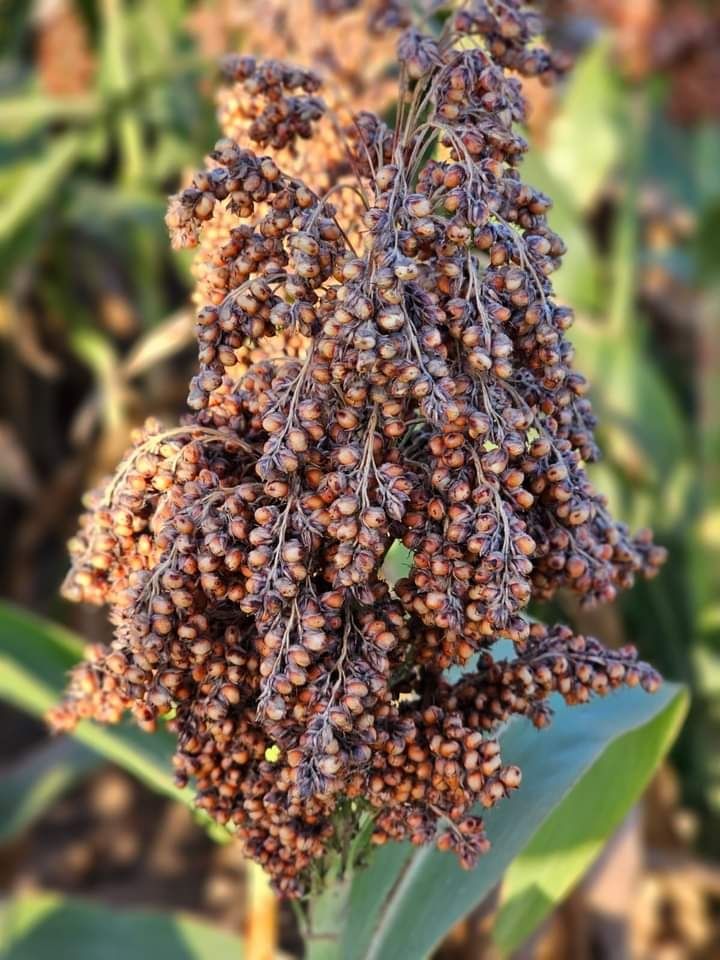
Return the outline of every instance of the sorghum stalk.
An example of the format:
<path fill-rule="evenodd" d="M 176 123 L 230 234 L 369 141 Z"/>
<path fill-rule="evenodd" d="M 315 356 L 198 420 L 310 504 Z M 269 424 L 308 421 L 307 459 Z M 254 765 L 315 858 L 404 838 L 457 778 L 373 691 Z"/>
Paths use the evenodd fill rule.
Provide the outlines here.
<path fill-rule="evenodd" d="M 315 893 L 309 896 L 305 923 L 302 931 L 306 960 L 338 960 L 342 955 L 343 939 L 349 914 L 353 875 L 352 868 L 341 864 L 338 858 L 331 858 L 324 871 L 322 887 Z"/>
<path fill-rule="evenodd" d="M 248 860 L 246 875 L 248 887 L 246 917 L 246 939 L 244 950 L 245 960 L 275 960 L 277 952 L 278 929 L 277 900 L 270 886 L 268 876 L 258 864 Z"/>
<path fill-rule="evenodd" d="M 519 76 L 553 77 L 560 64 L 538 41 L 540 21 L 520 0 L 474 0 L 449 13 L 436 36 L 412 24 L 399 37 L 400 101 L 394 130 L 373 112 L 358 112 L 346 125 L 328 114 L 314 73 L 272 61 L 230 58 L 234 134 L 217 142 L 209 164 L 171 202 L 167 220 L 176 245 L 200 247 L 198 362 L 183 426 L 167 431 L 150 422 L 108 485 L 92 498 L 74 543 L 66 597 L 109 605 L 116 636 L 109 648 L 95 647 L 74 674 L 67 701 L 52 714 L 58 728 L 89 715 L 113 723 L 128 709 L 147 728 L 164 716 L 177 736 L 177 782 L 194 782 L 199 806 L 235 833 L 247 854 L 268 870 L 279 893 L 295 898 L 319 892 L 341 856 L 327 899 L 313 900 L 311 948 L 319 957 L 337 932 L 322 905 L 342 895 L 365 844 L 405 839 L 453 850 L 467 869 L 490 847 L 478 809 L 492 807 L 520 785 L 521 770 L 501 758 L 496 730 L 514 714 L 543 727 L 551 720 L 550 693 L 576 705 L 624 684 L 655 690 L 660 678 L 630 647 L 607 651 L 597 640 L 531 621 L 526 606 L 570 588 L 587 603 L 611 600 L 639 574 L 653 575 L 665 556 L 646 531 L 633 536 L 611 517 L 585 470 L 598 455 L 585 379 L 572 368 L 571 310 L 555 301 L 551 278 L 566 249 L 547 221 L 550 199 L 521 180 L 523 97 Z M 320 127 L 329 123 L 338 136 L 328 159 L 333 176 L 317 176 L 317 153 L 307 183 L 298 170 Z M 409 574 L 391 587 L 383 573 L 388 551 L 400 541 L 413 556 Z M 496 660 L 492 647 L 499 638 L 511 641 L 512 654 Z M 468 669 L 455 683 L 444 674 L 454 664 Z"/>

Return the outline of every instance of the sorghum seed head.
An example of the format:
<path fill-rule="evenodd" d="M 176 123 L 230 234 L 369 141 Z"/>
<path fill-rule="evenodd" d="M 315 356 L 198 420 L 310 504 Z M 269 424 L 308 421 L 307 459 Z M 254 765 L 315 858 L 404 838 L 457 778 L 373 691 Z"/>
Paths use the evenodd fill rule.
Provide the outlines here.
<path fill-rule="evenodd" d="M 470 868 L 489 846 L 474 806 L 492 807 L 520 784 L 520 769 L 503 763 L 494 732 L 513 714 L 547 726 L 551 692 L 576 705 L 623 684 L 655 690 L 660 678 L 629 649 L 605 650 L 595 639 L 531 621 L 526 607 L 568 587 L 590 602 L 610 599 L 639 573 L 654 574 L 665 555 L 645 531 L 635 537 L 612 519 L 584 469 L 597 455 L 586 383 L 572 368 L 571 311 L 556 302 L 550 279 L 566 248 L 546 223 L 550 200 L 520 180 L 524 102 L 515 74 L 551 79 L 558 61 L 537 42 L 539 19 L 519 0 L 469 3 L 453 13 L 440 40 L 411 24 L 411 7 L 394 0 L 376 11 L 385 28 L 400 25 L 401 96 L 428 108 L 399 110 L 397 131 L 368 110 L 349 117 L 342 138 L 329 137 L 315 73 L 275 61 L 231 56 L 223 117 L 228 129 L 190 185 L 171 199 L 167 220 L 175 246 L 199 246 L 198 374 L 191 381 L 185 425 L 167 431 L 148 422 L 110 481 L 92 497 L 71 547 L 68 599 L 109 605 L 115 635 L 110 647 L 94 646 L 73 673 L 67 699 L 51 716 L 60 729 L 88 716 L 115 723 L 129 710 L 145 728 L 173 709 L 178 783 L 194 782 L 200 806 L 221 823 L 232 823 L 248 855 L 262 862 L 286 897 L 304 893 L 312 865 L 332 844 L 339 799 L 374 809 L 374 841 L 436 842 Z M 390 591 L 385 579 L 398 540 L 411 551 L 409 569 Z M 494 660 L 491 645 L 501 636 L 515 644 L 512 659 Z M 474 657 L 475 665 L 452 684 L 443 672 Z"/>

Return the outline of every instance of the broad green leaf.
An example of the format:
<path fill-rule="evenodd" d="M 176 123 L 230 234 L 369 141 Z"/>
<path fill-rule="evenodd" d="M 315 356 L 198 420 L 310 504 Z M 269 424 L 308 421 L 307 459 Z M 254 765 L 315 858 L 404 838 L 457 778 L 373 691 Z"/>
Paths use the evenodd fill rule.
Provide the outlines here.
<path fill-rule="evenodd" d="M 624 194 L 617 206 L 613 226 L 610 256 L 610 276 L 611 284 L 608 298 L 606 323 L 608 330 L 618 338 L 637 343 L 639 328 L 635 311 L 637 276 L 639 232 L 639 217 L 636 198 L 640 183 L 648 121 L 648 106 L 645 98 L 637 95 L 628 105 L 623 119 L 624 123 L 625 143 L 623 151 L 624 169 Z"/>
<path fill-rule="evenodd" d="M 131 958 L 153 958 L 159 960 L 241 960 L 244 952 L 241 938 L 212 925 L 179 913 L 167 913 L 130 909 L 113 909 L 88 901 L 47 893 L 23 895 L 11 901 L 4 911 L 0 925 L 0 956 L 5 960 L 58 960 L 62 957 L 70 957 L 74 960 L 127 960 Z"/>
<path fill-rule="evenodd" d="M 82 654 L 81 639 L 56 624 L 4 603 L 0 607 L 0 698 L 40 718 L 60 700 L 67 678 L 67 673 Z M 153 789 L 180 799 L 184 792 L 174 787 L 170 773 L 170 759 L 172 751 L 172 737 L 163 728 L 151 736 L 132 726 L 104 727 L 83 721 L 74 732 L 75 738 L 126 769 Z"/>
<path fill-rule="evenodd" d="M 702 510 L 697 520 L 690 551 L 691 572 L 690 577 L 699 612 L 705 608 L 716 607 L 720 591 L 720 485 L 717 481 L 720 458 L 720 423 L 716 413 L 720 406 L 720 358 L 714 349 L 705 351 L 703 363 L 699 364 L 697 390 L 700 398 L 698 405 L 700 411 L 699 438 L 701 457 L 699 468 L 699 479 L 701 486 L 700 506 Z M 713 281 L 714 286 L 708 293 L 700 316 L 702 342 L 713 345 L 717 321 L 720 312 L 720 279 L 716 276 Z M 715 616 L 715 626 L 708 631 L 708 639 L 720 651 L 720 624 Z"/>
<path fill-rule="evenodd" d="M 84 94 L 68 97 L 53 97 L 37 92 L 29 92 L 6 97 L 0 103 L 0 128 L 5 136 L 24 136 L 34 129 L 55 122 L 86 122 L 98 116 L 100 106 L 99 99 L 93 94 Z"/>
<path fill-rule="evenodd" d="M 29 826 L 49 809 L 59 797 L 102 763 L 98 755 L 72 739 L 61 738 L 43 743 L 32 749 L 9 768 L 2 771 L 2 789 L 0 793 L 0 844 L 9 840 Z"/>
<path fill-rule="evenodd" d="M 411 551 L 405 547 L 400 540 L 396 540 L 391 546 L 383 562 L 382 569 L 382 576 L 389 584 L 394 584 L 399 580 L 408 576 L 413 562 L 413 555 Z"/>
<path fill-rule="evenodd" d="M 23 0 L 4 0 L 0 20 L 0 48 L 2 60 L 7 62 L 22 55 L 27 46 L 28 38 L 33 26 L 33 18 L 28 16 L 27 3 Z"/>
<path fill-rule="evenodd" d="M 662 101 L 657 103 L 653 113 L 647 148 L 646 166 L 649 179 L 660 184 L 671 196 L 701 213 L 703 209 L 720 201 L 720 170 L 717 159 L 720 154 L 720 125 L 716 122 L 703 122 L 690 127 L 673 122 Z"/>
<path fill-rule="evenodd" d="M 134 44 L 144 65 L 152 68 L 169 58 L 174 56 L 182 41 L 184 26 L 187 15 L 187 0 L 142 0 L 129 11 L 128 22 L 133 35 Z"/>
<path fill-rule="evenodd" d="M 677 466 L 686 448 L 686 429 L 671 390 L 654 365 L 630 344 L 619 341 L 610 352 L 611 364 L 606 369 L 604 377 L 596 379 L 602 399 L 601 409 L 605 419 L 603 440 L 608 454 L 625 467 L 628 473 L 642 479 L 652 477 L 653 472 L 665 481 Z M 622 432 L 630 437 L 629 450 L 620 448 Z M 613 432 L 618 436 L 618 449 L 614 450 Z"/>
<path fill-rule="evenodd" d="M 22 172 L 0 208 L 0 244 L 5 244 L 22 225 L 41 208 L 52 200 L 60 184 L 77 159 L 82 149 L 84 139 L 80 133 L 70 132 L 59 137 L 44 150 L 37 162 L 23 165 Z"/>
<path fill-rule="evenodd" d="M 165 196 L 157 196 L 145 190 L 140 190 L 130 187 L 116 188 L 109 192 L 93 179 L 76 177 L 73 192 L 68 199 L 66 217 L 73 226 L 100 239 L 105 243 L 123 247 L 124 235 L 130 226 L 139 225 L 156 236 L 158 243 L 166 241 L 167 235 L 163 220 L 167 204 Z"/>
<path fill-rule="evenodd" d="M 5 603 L 0 603 L 0 698 L 40 718 L 61 699 L 69 669 L 81 658 L 82 640 L 67 629 Z M 193 792 L 189 789 L 178 789 L 173 782 L 171 761 L 174 745 L 174 737 L 162 726 L 152 735 L 143 732 L 128 721 L 119 725 L 106 727 L 89 722 L 80 723 L 71 736 L 104 757 L 114 762 L 154 790 L 177 800 L 194 810 Z M 228 840 L 229 833 L 200 812 L 195 813 L 216 840 Z"/>
<path fill-rule="evenodd" d="M 78 635 L 60 625 L 5 602 L 0 603 L 0 696 L 30 713 L 41 715 L 55 703 L 59 692 L 64 688 L 67 671 L 82 657 L 83 641 Z M 10 671 L 15 678 L 24 681 L 15 686 L 9 679 Z"/>
<path fill-rule="evenodd" d="M 686 712 L 686 697 L 679 696 L 661 713 L 644 726 L 631 731 L 611 744 L 588 773 L 562 801 L 509 869 L 503 881 L 500 911 L 495 924 L 494 939 L 505 952 L 518 948 L 556 905 L 566 896 L 594 862 L 606 842 L 644 790 L 661 758 L 666 754 L 678 732 Z"/>
<path fill-rule="evenodd" d="M 164 129 L 159 135 L 148 158 L 148 172 L 153 181 L 157 183 L 177 182 L 181 171 L 197 164 L 198 154 L 198 149 L 195 141 L 200 139 L 199 135 L 191 139 L 186 135 L 179 134 L 170 129 Z M 208 132 L 209 139 L 217 136 L 216 128 L 210 128 Z M 164 91 L 169 94 L 173 91 L 169 89 Z M 199 110 L 195 106 L 195 114 Z"/>
<path fill-rule="evenodd" d="M 637 690 L 624 689 L 582 707 L 569 708 L 559 705 L 551 728 L 540 733 L 523 719 L 511 722 L 501 739 L 504 762 L 518 763 L 523 771 L 522 788 L 486 815 L 487 833 L 494 846 L 474 871 L 464 872 L 453 857 L 429 847 L 416 850 L 407 845 L 389 844 L 376 852 L 366 870 L 358 873 L 354 881 L 342 955 L 345 960 L 387 960 L 397 957 L 423 958 L 429 955 L 450 928 L 490 894 L 514 859 L 524 852 L 559 807 L 583 782 L 610 750 L 622 767 L 636 736 L 642 740 L 649 756 L 637 781 L 617 763 L 605 770 L 604 791 L 613 794 L 613 815 L 620 816 L 630 808 L 647 777 L 671 742 L 686 708 L 686 695 L 678 685 L 666 684 L 654 697 Z M 588 841 L 598 839 L 594 831 Z"/>
<path fill-rule="evenodd" d="M 700 284 L 708 289 L 707 299 L 714 308 L 718 291 L 718 273 L 717 266 L 720 255 L 720 198 L 713 203 L 706 204 L 702 211 L 693 246 L 694 250 L 694 262 L 697 279 Z"/>
<path fill-rule="evenodd" d="M 694 138 L 693 131 L 686 126 L 673 123 L 669 116 L 665 105 L 660 97 L 660 102 L 655 104 L 648 133 L 644 166 L 646 177 L 652 182 L 662 184 L 662 188 L 673 198 L 689 205 L 694 205 L 697 201 L 697 189 L 692 167 L 692 158 Z"/>
<path fill-rule="evenodd" d="M 580 59 L 571 74 L 561 109 L 552 124 L 544 157 L 551 174 L 566 187 L 578 208 L 585 210 L 593 204 L 609 173 L 619 158 L 621 150 L 620 134 L 616 124 L 616 114 L 619 98 L 617 75 L 609 67 L 610 44 L 607 38 L 592 46 Z"/>
<path fill-rule="evenodd" d="M 568 186 L 553 175 L 549 169 L 540 146 L 529 152 L 523 166 L 523 174 L 528 183 L 547 194 L 553 201 L 548 217 L 551 228 L 558 233 L 568 247 L 561 268 L 553 277 L 553 283 L 559 300 L 573 305 L 574 309 L 595 312 L 600 308 L 601 298 L 599 259 L 582 214 Z"/>
<path fill-rule="evenodd" d="M 579 365 L 583 373 L 588 376 L 602 432 L 602 446 L 606 454 L 631 478 L 644 483 L 664 484 L 680 462 L 687 447 L 685 427 L 673 393 L 654 365 L 649 361 L 640 341 L 613 336 L 604 326 L 582 319 L 573 327 L 570 335 L 580 360 Z"/>

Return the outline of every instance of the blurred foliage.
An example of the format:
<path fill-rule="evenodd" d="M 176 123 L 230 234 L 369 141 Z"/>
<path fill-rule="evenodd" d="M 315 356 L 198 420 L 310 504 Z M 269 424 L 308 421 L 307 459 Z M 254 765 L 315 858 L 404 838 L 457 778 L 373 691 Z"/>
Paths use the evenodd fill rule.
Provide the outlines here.
<path fill-rule="evenodd" d="M 98 761 L 95 755 L 81 744 L 69 739 L 58 739 L 43 743 L 26 752 L 3 779 L 3 790 L 0 796 L 0 844 L 9 843 L 48 811 L 59 798 L 97 767 Z"/>
<path fill-rule="evenodd" d="M 131 395 L 131 381 L 147 368 L 128 370 L 120 362 L 129 345 L 151 335 L 184 300 L 188 287 L 187 260 L 170 253 L 163 221 L 166 194 L 176 188 L 186 168 L 196 163 L 216 133 L 212 103 L 201 91 L 202 82 L 213 70 L 203 61 L 185 27 L 188 4 L 180 0 L 102 0 L 84 5 L 55 0 L 48 3 L 10 3 L 2 19 L 0 74 L 0 279 L 0 328 L 33 375 L 60 384 L 80 367 L 93 387 L 66 440 L 73 444 L 90 436 L 99 419 L 108 431 L 126 432 L 128 419 L 137 419 L 138 398 Z M 173 339 L 175 350 L 188 344 L 191 324 L 186 316 L 182 336 Z"/>
<path fill-rule="evenodd" d="M 9 903 L 0 915 L 0 940 L 5 960 L 56 960 L 63 945 L 72 947 L 73 960 L 125 960 L 128 956 L 161 958 L 172 957 L 176 960 L 216 960 L 219 956 L 241 960 L 244 954 L 242 940 L 209 924 L 182 915 L 147 911 L 110 909 L 91 902 L 44 893 L 20 896 Z"/>
<path fill-rule="evenodd" d="M 641 84 L 630 84 L 615 70 L 608 42 L 602 39 L 581 56 L 538 148 L 528 156 L 528 177 L 557 200 L 550 220 L 569 245 L 566 265 L 558 275 L 558 292 L 577 308 L 578 319 L 573 336 L 580 367 L 590 378 L 604 460 L 592 469 L 598 486 L 609 495 L 613 510 L 632 526 L 652 525 L 660 542 L 670 547 L 670 559 L 656 580 L 640 583 L 621 598 L 622 632 L 670 677 L 689 683 L 695 696 L 691 719 L 675 753 L 689 800 L 701 813 L 706 840 L 714 835 L 720 797 L 720 761 L 712 746 L 718 736 L 720 677 L 718 458 L 719 452 L 717 330 L 713 328 L 720 290 L 717 270 L 720 128 L 709 123 L 693 129 L 670 122 L 664 109 L 664 86 L 654 77 Z"/>
<path fill-rule="evenodd" d="M 128 427 L 147 414 L 181 410 L 192 356 L 188 259 L 170 251 L 163 222 L 166 196 L 206 151 L 217 130 L 211 96 L 214 67 L 201 53 L 208 36 L 217 49 L 224 5 L 186 0 L 5 0 L 0 21 L 0 491 L 5 550 L 0 563 L 5 593 L 26 606 L 49 609 L 60 619 L 78 618 L 54 599 L 64 564 L 62 541 L 72 531 L 81 491 L 106 468 L 126 443 Z M 670 78 L 658 70 L 631 81 L 618 64 L 612 38 L 597 34 L 585 47 L 565 86 L 549 103 L 534 92 L 526 177 L 554 197 L 553 225 L 569 245 L 557 290 L 579 313 L 574 336 L 580 367 L 591 378 L 605 459 L 592 470 L 616 512 L 634 526 L 652 524 L 671 556 L 659 579 L 638 585 L 609 612 L 562 611 L 612 644 L 632 640 L 669 678 L 687 683 L 693 694 L 691 714 L 673 757 L 697 821 L 696 842 L 706 852 L 720 853 L 720 477 L 720 273 L 720 125 L 707 118 L 683 125 L 669 118 Z M 105 755 L 124 765 L 134 754 L 137 774 L 158 789 L 174 791 L 160 761 L 168 752 L 162 734 L 149 738 L 133 730 L 92 731 L 82 733 L 83 748 L 52 744 L 24 757 L 7 782 L 20 803 L 2 800 L 2 827 L 19 830 Z M 0 625 L 1 695 L 36 713 L 49 703 L 77 649 L 74 636 L 8 608 Z M 12 928 L 53 932 L 59 904 L 10 906 Z M 34 649 L 43 651 L 43 663 L 20 675 L 16 667 Z M 99 620 L 76 621 L 82 633 L 100 630 Z M 78 924 L 98 923 L 78 905 Z M 219 45 L 234 48 L 237 38 L 226 34 Z"/>

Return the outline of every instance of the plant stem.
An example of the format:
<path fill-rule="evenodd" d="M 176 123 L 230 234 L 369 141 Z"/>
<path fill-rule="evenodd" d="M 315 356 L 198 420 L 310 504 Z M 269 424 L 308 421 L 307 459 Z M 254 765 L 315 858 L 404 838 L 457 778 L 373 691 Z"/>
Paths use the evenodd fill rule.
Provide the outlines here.
<path fill-rule="evenodd" d="M 305 940 L 304 960 L 341 960 L 343 953 L 343 934 L 348 914 L 350 894 L 352 887 L 352 871 L 347 867 L 341 876 L 339 866 L 327 873 L 325 886 L 322 892 L 312 897 L 309 904 L 307 928 L 304 932 Z"/>
<path fill-rule="evenodd" d="M 247 960 L 275 960 L 277 952 L 277 901 L 266 874 L 262 867 L 252 861 L 248 861 L 247 868 L 248 895 L 247 936 L 245 954 Z"/>

